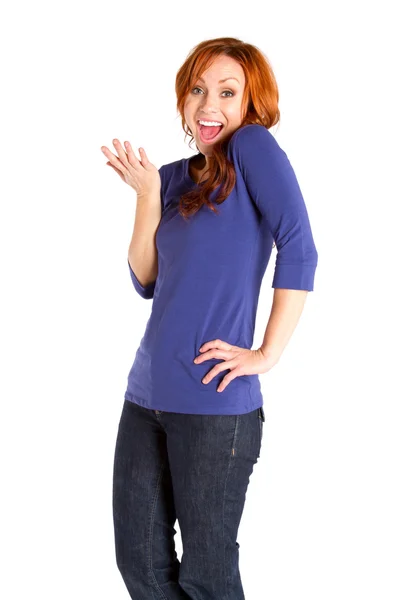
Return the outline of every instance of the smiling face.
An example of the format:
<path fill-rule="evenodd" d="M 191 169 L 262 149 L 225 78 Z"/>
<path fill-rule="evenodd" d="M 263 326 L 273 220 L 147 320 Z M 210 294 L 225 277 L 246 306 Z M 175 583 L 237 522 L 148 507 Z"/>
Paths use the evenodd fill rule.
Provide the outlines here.
<path fill-rule="evenodd" d="M 184 105 L 184 118 L 191 131 L 200 152 L 206 156 L 211 156 L 213 144 L 234 132 L 241 124 L 244 117 L 241 113 L 241 106 L 245 84 L 245 74 L 240 64 L 230 57 L 224 55 L 216 58 L 210 66 L 195 83 L 189 92 Z M 222 128 L 201 126 L 198 120 L 222 123 Z M 215 137 L 210 138 L 213 133 L 218 133 Z"/>

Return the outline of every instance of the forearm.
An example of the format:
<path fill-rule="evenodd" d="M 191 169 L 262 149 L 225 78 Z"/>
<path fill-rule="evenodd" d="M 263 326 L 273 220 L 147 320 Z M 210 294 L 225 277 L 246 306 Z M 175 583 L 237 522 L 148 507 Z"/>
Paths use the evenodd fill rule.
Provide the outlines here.
<path fill-rule="evenodd" d="M 140 283 L 145 286 L 155 281 L 158 273 L 158 255 L 155 240 L 155 236 L 161 217 L 161 206 L 160 193 L 151 197 L 137 198 L 134 228 L 128 252 L 128 259 L 131 267 Z"/>
<path fill-rule="evenodd" d="M 271 311 L 264 337 L 260 350 L 264 355 L 272 355 L 279 358 L 292 335 L 301 316 L 305 303 L 308 292 L 307 290 L 302 290 L 275 288 Z"/>

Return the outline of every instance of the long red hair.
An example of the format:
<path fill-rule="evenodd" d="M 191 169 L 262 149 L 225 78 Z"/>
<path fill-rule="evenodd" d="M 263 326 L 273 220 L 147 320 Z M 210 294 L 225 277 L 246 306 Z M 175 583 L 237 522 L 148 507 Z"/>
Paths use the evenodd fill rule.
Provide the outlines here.
<path fill-rule="evenodd" d="M 191 137 L 189 147 L 194 138 L 184 118 L 184 106 L 186 98 L 198 79 L 218 56 L 225 55 L 234 59 L 242 66 L 245 76 L 245 85 L 241 109 L 241 113 L 244 117 L 240 127 L 250 124 L 260 124 L 268 129 L 277 124 L 280 118 L 280 112 L 278 107 L 279 95 L 277 84 L 272 68 L 267 58 L 258 48 L 239 39 L 228 37 L 222 37 L 204 41 L 193 48 L 178 71 L 176 77 L 175 89 L 177 97 L 177 109 L 181 116 L 183 129 L 186 136 Z M 215 199 L 216 204 L 222 203 L 232 191 L 236 181 L 235 169 L 232 163 L 227 157 L 227 146 L 234 132 L 230 136 L 214 144 L 213 153 L 209 159 L 210 167 L 208 171 L 209 175 L 207 181 L 201 183 L 198 190 L 192 190 L 180 196 L 179 211 L 182 216 L 186 218 L 197 212 L 204 204 L 218 214 L 218 211 L 209 199 L 212 192 L 221 185 L 219 192 Z"/>

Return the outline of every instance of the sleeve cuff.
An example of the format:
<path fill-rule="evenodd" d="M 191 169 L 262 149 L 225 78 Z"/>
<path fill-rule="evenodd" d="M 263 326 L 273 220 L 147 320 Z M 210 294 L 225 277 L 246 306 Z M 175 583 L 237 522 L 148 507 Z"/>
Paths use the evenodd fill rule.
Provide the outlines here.
<path fill-rule="evenodd" d="M 277 264 L 275 269 L 272 286 L 274 288 L 279 288 L 294 289 L 312 291 L 314 290 L 314 280 L 316 268 L 316 265 L 307 265 Z"/>
<path fill-rule="evenodd" d="M 131 279 L 135 289 L 140 296 L 145 299 L 149 299 L 153 298 L 156 281 L 153 282 L 146 286 L 141 285 L 132 269 L 128 258 L 127 260 Z"/>

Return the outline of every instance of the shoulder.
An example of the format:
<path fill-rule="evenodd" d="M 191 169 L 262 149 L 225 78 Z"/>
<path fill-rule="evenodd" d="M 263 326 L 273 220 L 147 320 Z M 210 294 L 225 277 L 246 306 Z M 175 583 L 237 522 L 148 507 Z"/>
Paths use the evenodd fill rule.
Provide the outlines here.
<path fill-rule="evenodd" d="M 252 153 L 256 153 L 262 150 L 278 151 L 281 150 L 278 143 L 273 135 L 265 126 L 257 124 L 248 124 L 236 130 L 230 139 L 229 146 L 231 146 L 233 151 L 243 151 Z"/>
<path fill-rule="evenodd" d="M 181 159 L 164 164 L 158 169 L 160 174 L 161 181 L 163 186 L 168 184 L 170 182 L 177 176 L 181 177 L 183 173 L 184 167 L 184 163 L 185 159 Z"/>
<path fill-rule="evenodd" d="M 238 166 L 245 173 L 257 171 L 261 172 L 265 175 L 280 171 L 281 172 L 289 167 L 290 162 L 286 152 L 282 149 L 273 135 L 266 127 L 256 124 L 250 124 L 242 127 L 235 131 L 230 140 L 228 147 L 228 155 Z"/>
<path fill-rule="evenodd" d="M 171 174 L 175 171 L 182 168 L 185 160 L 184 158 L 182 159 L 176 160 L 172 162 L 168 163 L 162 165 L 159 170 L 161 175 L 161 171 L 164 174 Z"/>

